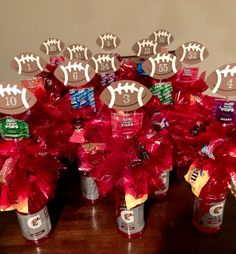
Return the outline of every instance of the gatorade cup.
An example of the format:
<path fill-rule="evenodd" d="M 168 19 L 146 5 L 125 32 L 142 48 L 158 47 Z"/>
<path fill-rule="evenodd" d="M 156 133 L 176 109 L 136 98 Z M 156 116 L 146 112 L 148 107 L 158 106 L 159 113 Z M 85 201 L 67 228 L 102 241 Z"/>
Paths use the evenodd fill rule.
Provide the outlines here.
<path fill-rule="evenodd" d="M 205 185 L 201 191 L 200 196 L 195 198 L 193 216 L 193 223 L 197 229 L 205 233 L 215 233 L 219 231 L 221 227 L 223 220 L 224 208 L 228 191 L 227 187 L 227 183 L 226 179 L 217 172 L 217 173 L 212 176 L 209 180 L 207 184 Z"/>
<path fill-rule="evenodd" d="M 43 241 L 47 239 L 51 236 L 52 230 L 50 218 L 48 212 L 47 206 L 44 206 L 42 209 L 35 213 L 21 213 L 17 211 L 17 216 L 20 226 L 22 234 L 26 241 L 37 244 L 38 243 Z"/>
<path fill-rule="evenodd" d="M 159 187 L 156 191 L 153 192 L 151 196 L 154 198 L 159 199 L 164 198 L 166 196 L 169 189 L 169 183 L 170 171 L 168 170 L 166 171 L 164 171 L 160 176 L 161 179 L 163 183 L 163 187 L 162 185 L 160 189 Z"/>
<path fill-rule="evenodd" d="M 140 236 L 144 233 L 145 224 L 144 215 L 144 204 L 139 205 L 131 209 L 127 209 L 125 201 L 125 196 L 123 192 L 118 192 L 115 194 L 116 210 L 116 220 L 119 233 L 124 237 L 127 238 L 131 239 L 132 238 L 136 238 Z"/>
<path fill-rule="evenodd" d="M 93 178 L 90 176 L 88 172 L 82 171 L 80 175 L 81 177 L 81 186 L 82 196 L 87 200 L 91 201 L 93 203 L 97 200 L 99 199 L 99 193 L 97 185 Z"/>
<path fill-rule="evenodd" d="M 226 199 L 226 195 L 227 194 L 223 193 L 220 195 L 207 195 L 206 197 L 202 198 L 195 198 L 194 206 L 193 219 L 193 223 L 196 228 L 201 231 L 205 233 L 215 233 L 219 231 L 223 222 L 224 207 L 225 205 Z"/>

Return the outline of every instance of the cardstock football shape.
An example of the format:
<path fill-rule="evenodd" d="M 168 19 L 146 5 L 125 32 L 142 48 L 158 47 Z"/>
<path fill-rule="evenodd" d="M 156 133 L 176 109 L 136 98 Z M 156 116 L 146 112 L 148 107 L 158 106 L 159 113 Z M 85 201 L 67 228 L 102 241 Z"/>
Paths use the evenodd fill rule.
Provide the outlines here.
<path fill-rule="evenodd" d="M 165 30 L 159 29 L 161 30 L 158 30 L 152 33 L 149 37 L 149 39 L 154 41 L 158 43 L 158 46 L 163 47 L 167 46 L 173 42 L 174 40 L 174 38 L 172 34 L 166 30 Z"/>
<path fill-rule="evenodd" d="M 236 63 L 230 63 L 232 64 L 227 64 L 222 66 L 218 68 L 207 77 L 206 82 L 207 85 L 214 95 L 215 94 L 221 95 L 227 97 L 236 95 Z"/>
<path fill-rule="evenodd" d="M 46 66 L 47 64 L 47 62 L 43 59 L 37 55 L 33 53 L 22 53 L 13 58 L 15 59 L 13 59 L 10 64 L 10 65 L 12 69 L 16 71 L 19 75 L 34 76 L 42 72 Z"/>
<path fill-rule="evenodd" d="M 121 42 L 119 38 L 119 37 L 112 33 L 105 33 L 101 35 L 97 38 L 96 42 L 98 46 L 102 49 L 107 50 L 111 50 L 117 48 Z"/>
<path fill-rule="evenodd" d="M 105 74 L 111 73 L 117 71 L 120 67 L 121 63 L 114 55 L 107 53 L 101 53 L 95 55 L 90 59 L 89 63 L 94 69 L 96 73 L 101 74 Z"/>
<path fill-rule="evenodd" d="M 0 112 L 6 114 L 10 115 L 14 114 L 18 114 L 22 113 L 26 111 L 33 106 L 36 102 L 36 98 L 30 91 L 25 88 L 24 88 L 19 84 L 10 83 L 2 82 L 4 83 L 0 83 Z"/>
<path fill-rule="evenodd" d="M 197 64 L 203 61 L 208 57 L 209 53 L 207 49 L 201 43 L 195 42 L 187 42 L 183 44 L 175 51 L 176 56 L 180 59 L 181 62 L 188 64 Z"/>
<path fill-rule="evenodd" d="M 176 74 L 180 69 L 181 69 L 182 65 L 178 58 L 175 56 L 171 54 L 167 53 L 160 53 L 148 58 L 143 64 L 143 70 L 144 70 L 146 74 L 155 79 L 159 79 L 160 80 L 169 78 Z"/>
<path fill-rule="evenodd" d="M 135 110 L 143 106 L 144 105 L 151 99 L 152 95 L 148 88 L 137 82 L 132 80 L 121 80 L 113 83 L 104 89 L 100 96 L 100 99 L 110 108 L 112 108 L 118 111 L 122 111 L 127 112 Z"/>
<path fill-rule="evenodd" d="M 74 59 L 86 61 L 91 58 L 92 54 L 92 52 L 85 46 L 81 44 L 71 44 L 64 50 L 63 54 L 65 57 L 66 58 L 70 60 Z"/>
<path fill-rule="evenodd" d="M 149 39 L 143 39 L 137 42 L 133 45 L 132 49 L 136 55 L 140 57 L 147 58 L 151 56 L 152 55 L 156 54 L 158 51 L 158 46 L 157 42 L 155 42 Z"/>
<path fill-rule="evenodd" d="M 58 79 L 66 85 L 76 86 L 78 87 L 84 85 L 90 81 L 92 80 L 95 75 L 95 71 L 94 70 L 88 63 L 84 61 L 74 60 L 67 60 L 62 63 L 64 64 L 59 65 L 55 71 L 54 74 L 56 77 Z"/>
<path fill-rule="evenodd" d="M 61 53 L 64 48 L 65 44 L 60 40 L 55 38 L 48 38 L 47 40 L 43 41 L 43 42 L 40 47 L 40 50 L 44 53 L 51 56 L 56 55 Z"/>

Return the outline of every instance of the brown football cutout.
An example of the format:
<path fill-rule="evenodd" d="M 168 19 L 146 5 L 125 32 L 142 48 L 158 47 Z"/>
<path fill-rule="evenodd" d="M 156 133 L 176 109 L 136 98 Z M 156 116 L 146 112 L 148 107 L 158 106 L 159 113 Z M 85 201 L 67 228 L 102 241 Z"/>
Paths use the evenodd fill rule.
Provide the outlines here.
<path fill-rule="evenodd" d="M 0 112 L 7 115 L 18 114 L 22 113 L 26 111 L 33 106 L 36 102 L 36 98 L 28 89 L 24 88 L 19 84 L 3 82 L 1 83 L 0 84 Z"/>
<path fill-rule="evenodd" d="M 175 54 L 180 60 L 182 62 L 190 65 L 193 64 L 197 64 L 203 61 L 208 57 L 209 53 L 207 49 L 201 43 L 192 41 L 191 42 L 187 42 L 183 44 L 178 48 L 176 49 Z"/>
<path fill-rule="evenodd" d="M 143 64 L 143 70 L 144 70 L 146 74 L 155 79 L 159 79 L 160 80 L 169 78 L 176 74 L 180 69 L 181 69 L 182 65 L 178 58 L 175 56 L 171 54 L 167 53 L 160 53 L 148 58 Z"/>
<path fill-rule="evenodd" d="M 148 88 L 137 82 L 132 80 L 121 80 L 113 83 L 104 89 L 100 96 L 100 99 L 110 108 L 112 108 L 118 111 L 122 111 L 127 112 L 131 111 L 136 110 L 144 105 L 151 99 L 152 95 Z"/>
<path fill-rule="evenodd" d="M 65 57 L 66 58 L 70 60 L 74 59 L 86 61 L 91 58 L 92 54 L 92 52 L 85 46 L 81 44 L 77 43 L 78 44 L 72 44 L 67 47 L 64 51 L 63 54 Z"/>
<path fill-rule="evenodd" d="M 47 62 L 39 56 L 33 53 L 32 53 L 26 52 L 28 53 L 22 53 L 13 58 L 13 59 L 10 64 L 11 68 L 19 74 L 19 75 L 34 76 L 42 72 L 46 66 L 47 64 Z"/>
<path fill-rule="evenodd" d="M 40 47 L 40 50 L 44 53 L 50 56 L 56 55 L 61 53 L 63 51 L 65 44 L 61 40 L 54 38 L 49 38 L 44 41 L 43 42 Z"/>
<path fill-rule="evenodd" d="M 236 95 L 236 63 L 230 63 L 232 64 L 227 64 L 220 67 L 219 67 L 208 76 L 206 80 L 206 83 L 209 88 L 212 92 L 214 94 L 216 94 L 227 97 Z"/>
<path fill-rule="evenodd" d="M 92 80 L 95 75 L 96 74 L 94 70 L 87 62 L 79 60 L 66 60 L 62 64 L 58 66 L 54 73 L 55 77 L 65 84 L 66 85 L 76 86 L 78 87 L 84 85 L 90 81 Z"/>
<path fill-rule="evenodd" d="M 152 33 L 149 37 L 149 39 L 154 41 L 158 43 L 158 46 L 163 47 L 167 46 L 173 42 L 174 40 L 174 38 L 172 34 L 166 30 L 160 29 Z"/>
<path fill-rule="evenodd" d="M 119 38 L 119 37 L 112 33 L 105 33 L 101 35 L 97 38 L 96 42 L 98 46 L 102 49 L 107 50 L 111 50 L 117 48 L 121 42 Z"/>
<path fill-rule="evenodd" d="M 143 39 L 141 40 L 140 40 L 133 45 L 132 49 L 136 55 L 140 57 L 147 58 L 154 54 L 158 53 L 158 46 L 157 42 L 155 42 L 149 39 Z"/>
<path fill-rule="evenodd" d="M 101 74 L 106 74 L 111 73 L 117 71 L 120 67 L 121 63 L 113 54 L 105 53 L 101 53 L 95 55 L 90 59 L 89 64 L 92 66 L 96 73 Z"/>

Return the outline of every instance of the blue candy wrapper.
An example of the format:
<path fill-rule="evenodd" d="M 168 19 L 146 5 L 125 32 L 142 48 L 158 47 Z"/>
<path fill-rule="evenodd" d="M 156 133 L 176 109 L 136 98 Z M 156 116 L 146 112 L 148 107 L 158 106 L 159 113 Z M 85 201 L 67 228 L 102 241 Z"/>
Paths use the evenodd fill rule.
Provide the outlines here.
<path fill-rule="evenodd" d="M 96 107 L 95 102 L 94 93 L 94 89 L 92 88 L 85 88 L 83 89 L 71 89 L 70 91 L 71 101 L 71 105 L 73 109 L 79 109 L 85 106 L 90 106 L 94 108 Z"/>
<path fill-rule="evenodd" d="M 136 70 L 137 71 L 139 75 L 143 76 L 147 76 L 147 75 L 143 69 L 142 64 L 143 66 L 143 62 L 139 62 L 137 65 Z"/>

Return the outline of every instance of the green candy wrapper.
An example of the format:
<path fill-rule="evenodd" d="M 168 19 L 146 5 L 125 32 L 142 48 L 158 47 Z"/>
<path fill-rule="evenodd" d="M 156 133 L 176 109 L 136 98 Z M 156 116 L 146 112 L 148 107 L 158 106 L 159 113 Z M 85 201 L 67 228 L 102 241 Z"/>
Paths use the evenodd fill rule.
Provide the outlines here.
<path fill-rule="evenodd" d="M 21 139 L 28 138 L 30 137 L 28 124 L 26 122 L 14 119 L 15 118 L 8 117 L 7 118 L 1 119 L 0 122 L 0 134 L 3 139 Z"/>
<path fill-rule="evenodd" d="M 167 105 L 173 104 L 173 100 L 172 95 L 173 90 L 171 82 L 165 82 L 161 83 L 157 83 L 151 87 L 150 91 L 151 91 L 153 95 L 157 96 L 161 103 Z"/>

